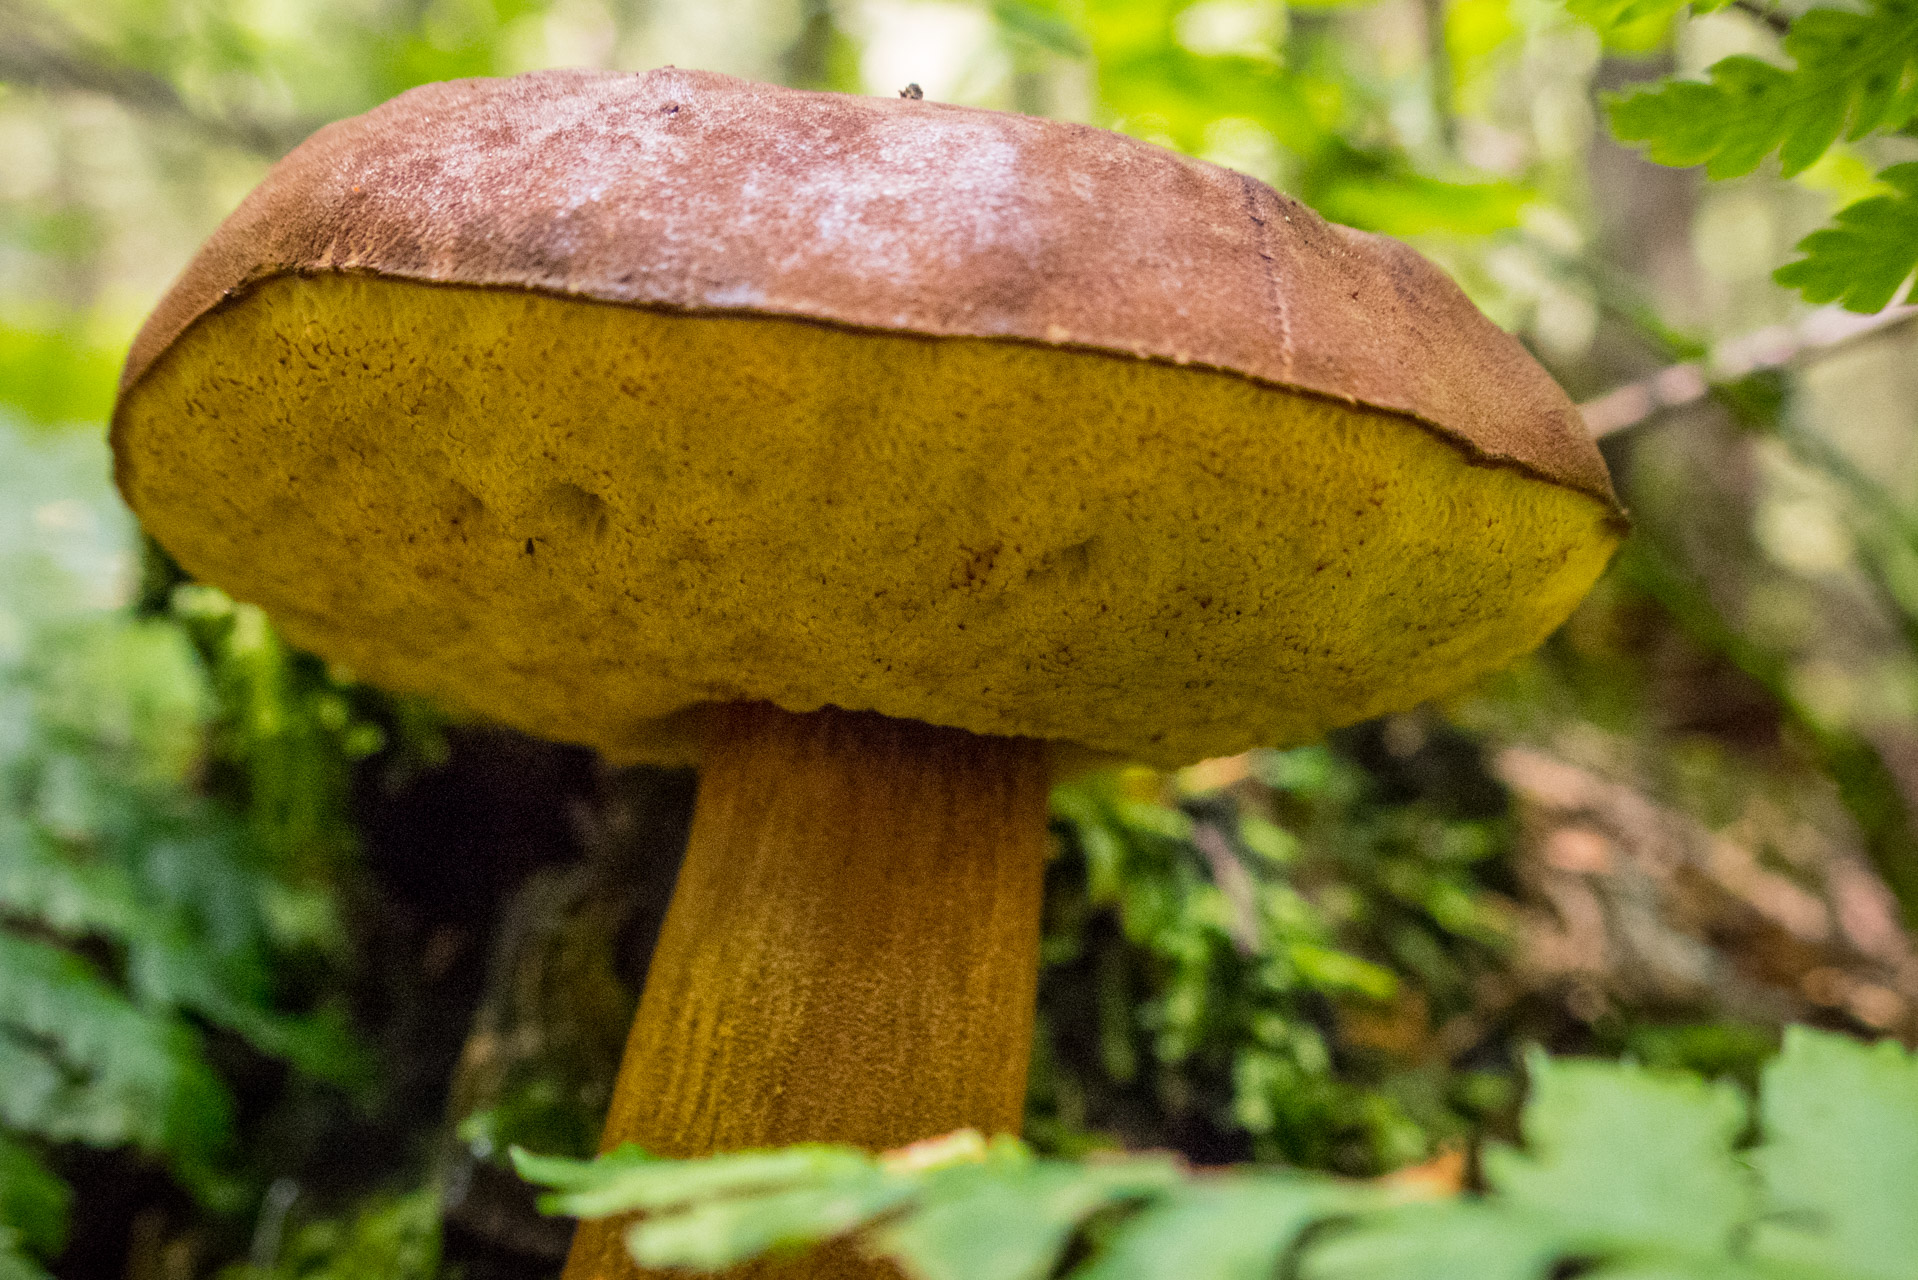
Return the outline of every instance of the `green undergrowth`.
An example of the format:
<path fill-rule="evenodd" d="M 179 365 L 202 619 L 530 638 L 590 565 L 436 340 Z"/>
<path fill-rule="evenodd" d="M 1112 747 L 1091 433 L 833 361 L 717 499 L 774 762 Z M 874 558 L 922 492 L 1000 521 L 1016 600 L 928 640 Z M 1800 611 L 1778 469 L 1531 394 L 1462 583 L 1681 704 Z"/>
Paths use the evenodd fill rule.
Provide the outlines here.
<path fill-rule="evenodd" d="M 1514 839 L 1504 790 L 1484 772 L 1476 741 L 1430 725 L 1417 749 L 1395 759 L 1364 734 L 1289 752 L 1254 752 L 1228 790 L 1136 771 L 1095 775 L 1054 791 L 1056 854 L 1049 868 L 1038 1031 L 1026 1131 L 1042 1152 L 1072 1155 L 1100 1146 L 1171 1147 L 1209 1163 L 1274 1160 L 1352 1175 L 1371 1175 L 1425 1158 L 1439 1142 L 1458 1139 L 1511 1102 L 1509 1070 L 1453 1070 L 1430 1048 L 1433 1028 L 1472 1007 L 1474 982 L 1504 963 L 1511 924 L 1494 888 Z"/>
<path fill-rule="evenodd" d="M 355 719 L 323 675 L 287 651 L 259 617 L 210 592 L 162 592 L 143 607 L 116 607 L 126 571 L 123 516 L 98 490 L 101 448 L 8 437 L 6 497 L 20 500 L 0 522 L 0 1082 L 0 1277 L 38 1277 L 67 1241 L 71 1191 L 62 1175 L 67 1148 L 126 1149 L 138 1164 L 157 1166 L 215 1218 L 246 1213 L 256 1190 L 236 1082 L 256 1064 L 351 1091 L 368 1081 L 372 1064 L 329 992 L 346 941 L 324 873 L 350 842 L 339 797 Z"/>
<path fill-rule="evenodd" d="M 547 1210 L 591 1219 L 638 1213 L 626 1242 L 640 1264 L 708 1271 L 849 1237 L 863 1253 L 895 1260 L 913 1280 L 1258 1280 L 1279 1274 L 1319 1280 L 1513 1280 L 1573 1275 L 1656 1280 L 1905 1280 L 1918 1275 L 1918 1060 L 1893 1042 L 1871 1045 L 1797 1028 L 1765 1071 L 1755 1100 L 1734 1085 L 1629 1063 L 1532 1057 L 1521 1146 L 1490 1145 L 1480 1153 L 1481 1189 L 1457 1196 L 1417 1189 L 1418 1183 L 1361 1183 L 1279 1168 L 1192 1169 L 1170 1156 L 1147 1154 L 1073 1162 L 1037 1157 L 1018 1140 L 961 1133 L 877 1157 L 847 1147 L 807 1146 L 681 1161 L 654 1159 L 630 1145 L 589 1162 L 515 1154 L 522 1175 L 550 1189 Z"/>
<path fill-rule="evenodd" d="M 281 1248 L 258 1251 L 278 1253 L 271 1262 L 234 1264 L 218 1272 L 216 1280 L 432 1280 L 441 1273 L 440 1190 L 432 1183 L 404 1194 L 375 1194 L 360 1202 L 349 1216 L 307 1221 L 288 1233 Z"/>

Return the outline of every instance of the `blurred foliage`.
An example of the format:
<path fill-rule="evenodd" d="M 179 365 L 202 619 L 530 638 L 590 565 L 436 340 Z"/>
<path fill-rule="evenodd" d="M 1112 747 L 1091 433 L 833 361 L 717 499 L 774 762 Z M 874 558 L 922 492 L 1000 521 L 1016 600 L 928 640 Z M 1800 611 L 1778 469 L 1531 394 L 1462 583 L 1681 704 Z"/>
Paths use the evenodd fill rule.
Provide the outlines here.
<path fill-rule="evenodd" d="M 120 350 L 94 345 L 82 334 L 43 331 L 0 323 L 0 388 L 4 388 L 7 406 L 31 422 L 50 424 L 105 420 L 111 405 L 111 393 L 122 356 Z"/>
<path fill-rule="evenodd" d="M 308 758 L 286 765 L 286 729 L 259 723 L 261 686 L 290 661 L 258 616 L 200 588 L 181 589 L 181 610 L 104 612 L 84 607 L 85 581 L 17 528 L 3 556 L 6 616 L 16 631 L 0 675 L 7 725 L 0 751 L 0 1049 L 0 1140 L 16 1192 L 0 1197 L 0 1222 L 43 1255 L 58 1252 L 63 1194 L 35 1153 L 47 1144 L 128 1145 L 161 1162 L 211 1210 L 230 1212 L 249 1200 L 232 1088 L 217 1067 L 209 1036 L 228 1036 L 313 1078 L 349 1088 L 365 1083 L 370 1065 L 336 1008 L 327 1008 L 325 971 L 340 959 L 344 941 L 330 895 L 301 860 L 331 860 L 345 850 L 340 767 L 316 770 Z M 109 507 L 31 492 L 43 445 L 20 438 L 12 474 L 16 514 L 45 532 L 119 526 Z M 304 697 L 331 696 L 310 687 L 272 689 L 272 705 L 285 715 Z M 344 722 L 330 753 L 342 760 L 353 736 Z M 99 466 L 101 449 L 91 441 L 79 454 Z M 305 793 L 291 804 L 281 774 Z M 309 730 L 325 716 L 293 713 Z"/>
<path fill-rule="evenodd" d="M 216 1280 L 430 1280 L 440 1274 L 439 1195 L 437 1187 L 430 1185 L 402 1196 L 376 1195 L 360 1205 L 349 1219 L 328 1219 L 302 1224 L 281 1247 L 270 1242 L 258 1252 L 279 1254 L 271 1263 L 242 1263 L 220 1270 Z"/>
<path fill-rule="evenodd" d="M 1162 1155 L 1077 1164 L 1036 1159 L 1020 1142 L 964 1132 L 879 1156 L 825 1145 L 671 1162 L 627 1146 L 590 1162 L 519 1155 L 525 1175 L 556 1190 L 548 1210 L 592 1218 L 639 1211 L 628 1245 L 642 1265 L 709 1271 L 851 1235 L 866 1254 L 895 1260 L 912 1280 L 1039 1280 L 1058 1273 L 1081 1280 L 1243 1280 L 1282 1273 L 1320 1280 L 1532 1276 L 1562 1273 L 1702 1280 L 1766 1276 L 1782 1280 L 1889 1280 L 1910 1275 L 1918 1231 L 1909 1209 L 1918 1187 L 1918 1061 L 1892 1044 L 1869 1047 L 1799 1029 L 1766 1071 L 1755 1109 L 1737 1087 L 1637 1065 L 1532 1057 L 1523 1149 L 1494 1145 L 1483 1153 L 1484 1193 L 1461 1197 L 1440 1182 L 1379 1187 L 1283 1172 L 1188 1173 Z"/>
<path fill-rule="evenodd" d="M 1626 52 L 1643 53 L 1657 48 L 1670 38 L 1675 20 L 1689 8 L 1691 13 L 1703 14 L 1722 8 L 1725 0 L 1615 0 L 1565 0 L 1568 11 L 1594 28 L 1609 48 Z"/>

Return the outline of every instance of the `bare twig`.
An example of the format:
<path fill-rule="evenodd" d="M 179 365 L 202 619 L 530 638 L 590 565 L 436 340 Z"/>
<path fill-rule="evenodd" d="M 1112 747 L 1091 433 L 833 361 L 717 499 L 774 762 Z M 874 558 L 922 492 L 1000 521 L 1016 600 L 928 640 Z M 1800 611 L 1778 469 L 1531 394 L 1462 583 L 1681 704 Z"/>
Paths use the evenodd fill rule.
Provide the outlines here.
<path fill-rule="evenodd" d="M 1845 1012 L 1865 1026 L 1910 1037 L 1918 1032 L 1918 953 L 1900 926 L 1898 904 L 1848 830 L 1822 830 L 1783 806 L 1755 796 L 1736 821 L 1716 829 L 1648 797 L 1640 787 L 1527 748 L 1507 748 L 1494 757 L 1493 768 L 1517 798 L 1525 851 L 1515 870 L 1527 892 L 1521 914 L 1521 976 L 1580 985 L 1622 999 L 1709 1000 L 1727 1010 L 1762 1020 L 1806 1018 L 1814 1005 Z"/>
<path fill-rule="evenodd" d="M 1194 828 L 1193 843 L 1207 859 L 1215 884 L 1225 896 L 1233 914 L 1229 931 L 1236 949 L 1243 955 L 1256 954 L 1260 943 L 1256 887 L 1250 874 L 1222 832 L 1208 823 L 1199 823 Z"/>
<path fill-rule="evenodd" d="M 1918 316 L 1918 305 L 1900 305 L 1872 315 L 1858 315 L 1833 306 L 1814 311 L 1795 324 L 1775 326 L 1723 342 L 1713 348 L 1705 360 L 1673 364 L 1648 377 L 1627 384 L 1579 407 L 1592 436 L 1603 437 L 1644 424 L 1664 410 L 1690 405 L 1706 398 L 1714 385 L 1731 382 L 1762 370 L 1779 368 L 1804 358 L 1817 356 L 1870 335 L 1881 333 Z"/>

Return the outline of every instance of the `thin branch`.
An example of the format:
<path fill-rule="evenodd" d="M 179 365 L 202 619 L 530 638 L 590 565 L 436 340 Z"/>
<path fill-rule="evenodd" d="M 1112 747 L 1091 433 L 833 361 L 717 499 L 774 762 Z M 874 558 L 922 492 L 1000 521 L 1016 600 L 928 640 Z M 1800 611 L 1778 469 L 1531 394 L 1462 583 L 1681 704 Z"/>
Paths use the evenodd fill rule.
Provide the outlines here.
<path fill-rule="evenodd" d="M 185 127 L 214 143 L 239 147 L 273 159 L 283 154 L 318 126 L 316 122 L 268 122 L 207 113 L 190 104 L 167 79 L 96 50 L 77 52 L 86 42 L 42 12 L 0 0 L 0 25 L 11 29 L 0 43 L 0 82 L 56 93 L 88 93 L 107 97 L 134 112 Z"/>
<path fill-rule="evenodd" d="M 1783 367 L 1802 359 L 1817 357 L 1866 337 L 1886 331 L 1918 317 L 1918 305 L 1892 306 L 1874 315 L 1863 316 L 1834 307 L 1820 308 L 1793 325 L 1776 326 L 1726 341 L 1712 348 L 1705 360 L 1674 363 L 1648 377 L 1627 384 L 1579 406 L 1591 435 L 1599 438 L 1639 426 L 1666 410 L 1690 405 L 1710 396 L 1713 385 L 1731 382 L 1763 370 Z"/>
<path fill-rule="evenodd" d="M 1448 155 L 1455 155 L 1457 148 L 1456 104 L 1454 100 L 1454 70 L 1446 37 L 1446 0 L 1421 0 L 1426 52 L 1426 64 L 1430 82 L 1430 100 L 1440 141 Z"/>
<path fill-rule="evenodd" d="M 1732 7 L 1758 20 L 1781 38 L 1791 31 L 1791 20 L 1789 16 L 1769 7 L 1757 0 L 1732 0 Z"/>

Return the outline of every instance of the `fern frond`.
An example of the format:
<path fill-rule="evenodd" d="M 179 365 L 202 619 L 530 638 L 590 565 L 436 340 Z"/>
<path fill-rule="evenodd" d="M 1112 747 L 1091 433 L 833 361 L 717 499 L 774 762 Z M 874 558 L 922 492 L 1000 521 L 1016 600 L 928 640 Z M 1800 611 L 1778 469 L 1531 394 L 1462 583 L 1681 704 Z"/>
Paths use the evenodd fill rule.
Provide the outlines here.
<path fill-rule="evenodd" d="M 197 1037 L 184 1022 L 143 1012 L 107 982 L 85 959 L 58 947 L 0 931 L 0 1076 L 10 1083 L 0 1094 L 0 1118 L 8 1127 L 55 1141 L 76 1141 L 97 1146 L 133 1145 L 167 1160 L 190 1186 L 212 1195 L 218 1184 L 211 1171 L 231 1132 L 230 1098 L 203 1056 Z"/>
<path fill-rule="evenodd" d="M 1795 65 L 1787 68 L 1745 55 L 1720 60 L 1709 69 L 1709 81 L 1676 80 L 1610 98 L 1609 111 L 1613 132 L 1623 141 L 1642 143 L 1653 161 L 1674 166 L 1704 165 L 1710 178 L 1726 178 L 1748 173 L 1775 152 L 1788 178 L 1813 165 L 1841 136 L 1855 139 L 1876 130 L 1901 127 L 1918 114 L 1918 0 L 1874 0 L 1863 10 L 1816 7 L 1794 19 L 1782 49 Z"/>
<path fill-rule="evenodd" d="M 1774 276 L 1778 283 L 1797 289 L 1813 303 L 1838 302 L 1854 312 L 1873 313 L 1886 307 L 1918 267 L 1918 163 L 1905 163 L 1884 170 L 1879 179 L 1894 189 L 1893 193 L 1865 199 L 1840 210 L 1834 226 L 1812 233 L 1796 247 L 1805 256 L 1778 269 Z"/>

